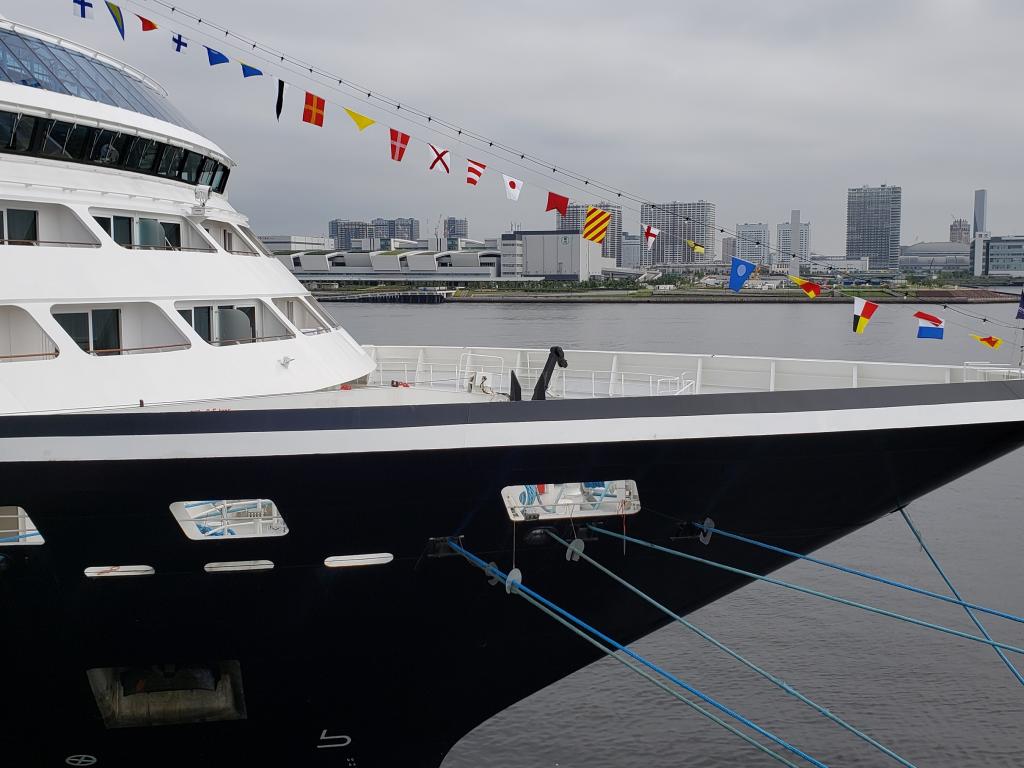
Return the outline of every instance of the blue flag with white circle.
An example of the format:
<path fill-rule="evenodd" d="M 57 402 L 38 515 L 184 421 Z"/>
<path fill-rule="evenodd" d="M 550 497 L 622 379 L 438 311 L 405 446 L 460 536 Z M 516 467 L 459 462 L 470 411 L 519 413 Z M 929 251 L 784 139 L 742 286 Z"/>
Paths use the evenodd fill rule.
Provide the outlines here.
<path fill-rule="evenodd" d="M 738 293 L 756 268 L 756 264 L 750 261 L 734 256 L 732 259 L 730 275 L 728 289 Z"/>

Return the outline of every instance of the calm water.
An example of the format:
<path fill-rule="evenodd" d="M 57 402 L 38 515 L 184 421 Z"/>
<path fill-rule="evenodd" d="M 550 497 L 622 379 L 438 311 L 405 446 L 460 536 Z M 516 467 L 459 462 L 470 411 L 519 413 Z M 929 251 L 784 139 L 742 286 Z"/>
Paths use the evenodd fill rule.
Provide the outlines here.
<path fill-rule="evenodd" d="M 1024 690 L 989 648 L 761 584 L 754 584 L 690 616 L 693 621 L 919 766 L 1024 766 Z M 720 353 L 924 362 L 1016 362 L 1017 336 L 993 353 L 970 339 L 966 328 L 949 326 L 946 341 L 917 341 L 909 310 L 883 305 L 863 336 L 851 334 L 849 306 L 818 305 L 448 305 L 425 307 L 350 304 L 333 307 L 349 331 L 363 343 L 523 346 Z M 444 768 L 541 768 L 659 768 L 778 765 L 616 664 L 606 659 L 517 705 L 469 734 L 449 755 Z M 1015 453 L 917 501 L 910 510 L 932 549 L 966 599 L 1024 615 L 1024 452 Z M 721 654 L 682 627 L 669 627 L 636 644 L 637 650 L 834 767 L 896 764 Z M 941 592 L 944 588 L 900 518 L 891 516 L 819 552 L 820 557 L 857 566 Z M 782 578 L 973 632 L 962 610 L 806 564 L 794 564 L 776 574 Z M 997 639 L 1024 645 L 1024 626 L 991 618 L 984 621 Z M 1014 316 L 1014 304 L 963 308 L 1007 320 Z M 948 310 L 947 320 L 970 324 Z M 829 490 L 822 489 L 822 506 L 827 510 Z M 851 472 L 849 483 L 870 480 Z"/>

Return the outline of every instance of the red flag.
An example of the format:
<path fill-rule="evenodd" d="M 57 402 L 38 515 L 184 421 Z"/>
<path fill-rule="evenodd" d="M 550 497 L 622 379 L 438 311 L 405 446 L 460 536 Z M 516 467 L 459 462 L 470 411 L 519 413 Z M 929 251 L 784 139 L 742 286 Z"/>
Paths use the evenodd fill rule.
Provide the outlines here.
<path fill-rule="evenodd" d="M 563 216 L 567 216 L 567 209 L 569 202 L 569 198 L 565 196 L 552 192 L 549 192 L 545 212 L 554 210 L 559 212 Z"/>
<path fill-rule="evenodd" d="M 483 173 L 486 168 L 485 164 L 478 161 L 467 159 L 467 175 L 466 182 L 470 185 L 477 185 Z"/>
<path fill-rule="evenodd" d="M 303 116 L 303 121 L 317 126 L 322 127 L 324 123 L 325 101 L 324 99 L 310 92 L 306 92 L 305 102 Z"/>
<path fill-rule="evenodd" d="M 399 162 L 403 159 L 410 137 L 409 135 L 392 128 L 390 129 L 391 149 L 391 158 Z"/>
<path fill-rule="evenodd" d="M 153 31 L 159 28 L 158 27 L 157 24 L 150 20 L 140 15 L 135 14 L 140 20 L 141 24 L 141 28 L 143 32 Z"/>

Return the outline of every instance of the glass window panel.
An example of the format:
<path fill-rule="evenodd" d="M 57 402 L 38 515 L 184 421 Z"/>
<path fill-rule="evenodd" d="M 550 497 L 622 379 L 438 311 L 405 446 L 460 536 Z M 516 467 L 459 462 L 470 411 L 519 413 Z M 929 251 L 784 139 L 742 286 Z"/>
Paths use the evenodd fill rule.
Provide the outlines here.
<path fill-rule="evenodd" d="M 212 341 L 212 330 L 211 325 L 212 308 L 209 306 L 201 306 L 193 308 L 194 318 L 193 327 L 198 335 L 203 339 L 208 342 Z"/>
<path fill-rule="evenodd" d="M 89 343 L 89 317 L 87 312 L 77 312 L 73 313 L 55 313 L 54 318 L 63 329 L 82 350 L 88 352 L 90 348 Z"/>
<path fill-rule="evenodd" d="M 105 164 L 115 164 L 119 158 L 119 154 L 115 145 L 115 140 L 121 135 L 114 131 L 104 129 L 97 132 L 90 158 L 93 162 Z"/>
<path fill-rule="evenodd" d="M 41 152 L 44 156 L 65 158 L 65 146 L 70 132 L 72 128 L 72 124 L 60 121 L 51 121 L 43 141 Z"/>
<path fill-rule="evenodd" d="M 65 147 L 66 156 L 70 159 L 80 161 L 84 161 L 88 160 L 94 145 L 94 141 L 97 130 L 89 126 L 79 125 L 75 125 L 70 132 Z"/>
<path fill-rule="evenodd" d="M 148 173 L 154 170 L 159 153 L 163 145 L 153 140 L 143 152 L 139 159 L 137 170 Z"/>
<path fill-rule="evenodd" d="M 198 183 L 201 185 L 211 185 L 214 173 L 218 164 L 216 161 L 211 158 L 207 158 L 204 162 L 198 176 Z"/>
<path fill-rule="evenodd" d="M 179 314 L 191 328 L 193 324 L 193 309 L 180 309 L 177 310 Z"/>
<path fill-rule="evenodd" d="M 38 231 L 37 224 L 38 214 L 35 210 L 7 209 L 7 220 L 9 239 L 16 242 L 24 241 L 26 244 L 33 243 L 38 240 Z"/>
<path fill-rule="evenodd" d="M 31 146 L 33 134 L 38 120 L 34 116 L 21 115 L 16 126 L 11 148 L 15 151 L 20 152 L 27 152 Z"/>
<path fill-rule="evenodd" d="M 128 82 L 131 78 L 125 77 L 122 73 L 99 61 L 90 60 L 91 65 L 98 74 L 97 80 L 103 77 L 109 88 L 125 101 L 130 109 L 139 113 L 149 115 L 151 110 L 139 98 L 134 89 L 129 86 Z"/>
<path fill-rule="evenodd" d="M 202 155 L 194 152 L 189 152 L 182 166 L 180 177 L 181 181 L 191 184 L 197 184 L 200 167 L 204 159 Z"/>
<path fill-rule="evenodd" d="M 92 349 L 97 355 L 120 354 L 121 345 L 120 322 L 120 309 L 96 309 L 92 311 Z"/>
<path fill-rule="evenodd" d="M 180 249 L 181 245 L 181 228 L 179 223 L 162 222 L 161 226 L 163 233 L 164 241 L 163 245 L 175 249 Z"/>
<path fill-rule="evenodd" d="M 171 178 L 176 177 L 185 152 L 182 148 L 174 146 L 168 146 L 164 151 L 161 158 L 158 170 L 158 175 Z"/>
<path fill-rule="evenodd" d="M 113 87 L 109 80 L 102 73 L 99 67 L 95 65 L 93 61 L 86 56 L 76 52 L 71 52 L 72 56 L 78 64 L 78 69 L 86 71 L 91 75 L 93 80 L 102 91 L 113 101 L 116 106 L 136 111 L 124 97 L 117 88 Z"/>
<path fill-rule="evenodd" d="M 0 112 L 0 149 L 5 149 L 10 148 L 12 140 L 14 136 L 18 115 L 10 112 Z"/>
<path fill-rule="evenodd" d="M 21 64 L 22 71 L 29 73 L 23 79 L 23 84 L 65 94 L 69 93 L 68 89 L 63 85 L 24 42 L 21 37 L 5 30 L 0 30 L 0 37 L 12 54 Z"/>
<path fill-rule="evenodd" d="M 122 246 L 129 247 L 133 245 L 133 221 L 132 217 L 116 216 L 113 219 L 112 236 L 116 243 Z"/>
<path fill-rule="evenodd" d="M 43 41 L 26 36 L 21 39 L 61 82 L 72 95 L 92 99 L 90 92 L 55 55 L 51 46 Z"/>
<path fill-rule="evenodd" d="M 51 50 L 56 58 L 71 71 L 75 72 L 77 79 L 89 93 L 93 100 L 113 106 L 117 104 L 95 80 L 88 71 L 83 70 L 78 61 L 69 51 L 58 46 L 54 46 Z"/>
<path fill-rule="evenodd" d="M 219 193 L 223 192 L 222 187 L 225 178 L 225 173 L 226 169 L 224 165 L 217 163 L 210 185 L 213 191 Z"/>
<path fill-rule="evenodd" d="M 4 219 L 2 210 L 0 212 L 0 242 L 3 242 L 5 239 Z"/>
<path fill-rule="evenodd" d="M 142 247 L 162 247 L 164 244 L 164 235 L 163 230 L 158 221 L 154 219 L 139 218 L 139 245 Z"/>
<path fill-rule="evenodd" d="M 111 224 L 112 224 L 111 217 L 103 216 L 94 216 L 93 218 L 97 223 L 104 231 L 107 235 L 111 235 L 112 231 Z"/>

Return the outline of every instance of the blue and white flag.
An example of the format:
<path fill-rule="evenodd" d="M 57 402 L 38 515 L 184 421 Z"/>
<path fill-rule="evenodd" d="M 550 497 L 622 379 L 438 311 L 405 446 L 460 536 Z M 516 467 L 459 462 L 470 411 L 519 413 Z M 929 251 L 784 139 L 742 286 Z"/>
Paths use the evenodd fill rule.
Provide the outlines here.
<path fill-rule="evenodd" d="M 263 74 L 262 70 L 252 66 L 248 65 L 243 62 L 239 62 L 242 70 L 243 77 L 246 78 L 258 76 L 262 76 Z"/>
<path fill-rule="evenodd" d="M 1016 319 L 1020 320 L 1024 318 L 1024 289 L 1022 289 L 1021 295 L 1018 306 L 1016 315 Z"/>
<path fill-rule="evenodd" d="M 93 19 L 93 2 L 90 0 L 72 0 L 73 8 L 73 13 L 77 18 L 84 19 Z"/>
<path fill-rule="evenodd" d="M 940 340 L 944 338 L 944 320 L 936 316 L 920 311 L 914 313 L 914 317 L 918 319 L 919 322 L 917 334 L 917 338 L 922 339 L 936 339 Z"/>
<path fill-rule="evenodd" d="M 210 66 L 214 66 L 220 64 L 228 63 L 229 59 L 226 55 L 208 46 L 204 46 L 208 53 L 208 57 Z"/>
<path fill-rule="evenodd" d="M 187 40 L 179 33 L 174 33 L 172 36 L 172 43 L 175 47 L 176 53 L 183 53 L 188 46 Z"/>
<path fill-rule="evenodd" d="M 733 256 L 732 259 L 728 289 L 734 292 L 740 292 L 743 286 L 756 268 L 756 264 L 741 258 Z"/>

